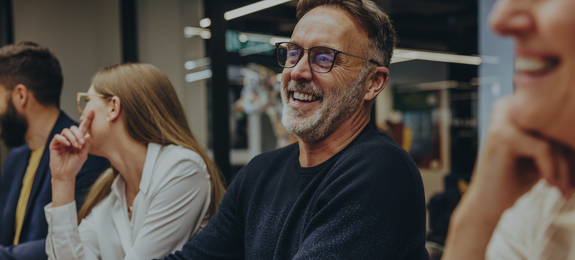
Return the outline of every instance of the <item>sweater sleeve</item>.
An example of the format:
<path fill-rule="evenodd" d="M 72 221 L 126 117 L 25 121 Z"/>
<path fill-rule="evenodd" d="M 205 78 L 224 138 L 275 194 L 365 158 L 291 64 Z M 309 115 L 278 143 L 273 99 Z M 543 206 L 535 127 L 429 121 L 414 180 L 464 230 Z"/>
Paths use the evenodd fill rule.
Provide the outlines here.
<path fill-rule="evenodd" d="M 240 185 L 242 173 L 246 167 L 245 166 L 232 183 L 223 198 L 221 203 L 218 208 L 218 213 L 212 217 L 205 228 L 189 242 L 185 244 L 182 250 L 168 256 L 163 259 L 168 260 L 182 260 L 191 259 L 195 260 L 206 259 L 215 260 L 244 259 L 244 251 L 243 242 L 237 217 L 236 206 L 236 192 Z"/>
<path fill-rule="evenodd" d="M 333 176 L 328 176 L 317 200 L 315 210 L 302 238 L 302 243 L 293 259 L 429 259 L 425 246 L 425 204 L 421 179 L 419 172 L 407 159 L 399 155 L 367 156 L 360 153 L 351 156 L 335 167 Z"/>

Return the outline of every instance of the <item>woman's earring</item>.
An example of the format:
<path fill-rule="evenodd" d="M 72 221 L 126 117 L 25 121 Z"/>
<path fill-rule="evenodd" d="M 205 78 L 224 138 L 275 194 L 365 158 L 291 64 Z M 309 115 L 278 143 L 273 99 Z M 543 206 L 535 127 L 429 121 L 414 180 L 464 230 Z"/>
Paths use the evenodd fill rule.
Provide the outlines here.
<path fill-rule="evenodd" d="M 109 123 L 110 119 L 108 116 L 106 119 Z"/>

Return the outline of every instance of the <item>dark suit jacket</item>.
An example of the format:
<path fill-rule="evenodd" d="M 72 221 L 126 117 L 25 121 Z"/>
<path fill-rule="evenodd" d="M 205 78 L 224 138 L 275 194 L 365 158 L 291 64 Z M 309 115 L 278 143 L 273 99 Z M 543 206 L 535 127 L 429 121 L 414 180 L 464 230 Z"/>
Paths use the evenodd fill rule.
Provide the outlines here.
<path fill-rule="evenodd" d="M 51 174 L 49 166 L 49 145 L 54 135 L 60 133 L 64 129 L 77 124 L 61 111 L 59 117 L 49 137 L 34 178 L 18 245 L 14 246 L 13 242 L 15 233 L 15 216 L 23 179 L 31 152 L 26 144 L 13 148 L 7 156 L 3 173 L 0 183 L 0 260 L 21 259 L 46 259 L 45 248 L 45 241 L 48 231 L 48 225 L 45 218 L 44 206 L 51 202 L 52 197 L 51 184 Z M 78 209 L 81 206 L 90 187 L 102 172 L 109 167 L 109 162 L 104 158 L 90 155 L 83 167 L 76 177 L 75 197 Z"/>

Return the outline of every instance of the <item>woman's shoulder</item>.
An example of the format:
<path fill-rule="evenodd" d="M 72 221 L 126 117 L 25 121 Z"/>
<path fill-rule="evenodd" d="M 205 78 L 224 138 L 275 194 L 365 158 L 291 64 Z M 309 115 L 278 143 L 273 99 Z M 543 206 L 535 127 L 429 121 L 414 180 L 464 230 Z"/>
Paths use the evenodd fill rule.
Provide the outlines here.
<path fill-rule="evenodd" d="M 154 149 L 156 150 L 154 158 L 146 158 L 146 162 L 142 176 L 142 181 L 144 184 L 149 183 L 155 183 L 160 186 L 164 185 L 172 180 L 184 178 L 192 176 L 197 176 L 191 179 L 202 178 L 208 178 L 207 166 L 199 154 L 192 150 L 184 147 L 172 144 L 168 145 L 150 144 L 149 149 Z M 147 155 L 152 157 L 152 152 Z"/>
<path fill-rule="evenodd" d="M 201 168 L 206 168 L 206 164 L 198 153 L 192 150 L 175 144 L 163 145 L 155 144 L 160 146 L 157 158 L 157 162 L 165 166 L 170 166 L 168 164 L 191 163 L 200 167 Z"/>
<path fill-rule="evenodd" d="M 494 232 L 488 248 L 488 259 L 501 259 L 503 255 L 516 254 L 520 254 L 526 257 L 531 257 L 539 254 L 548 240 L 549 230 L 557 215 L 561 213 L 566 202 L 561 195 L 560 191 L 543 180 L 540 180 L 532 189 L 517 200 L 516 203 L 503 214 Z"/>

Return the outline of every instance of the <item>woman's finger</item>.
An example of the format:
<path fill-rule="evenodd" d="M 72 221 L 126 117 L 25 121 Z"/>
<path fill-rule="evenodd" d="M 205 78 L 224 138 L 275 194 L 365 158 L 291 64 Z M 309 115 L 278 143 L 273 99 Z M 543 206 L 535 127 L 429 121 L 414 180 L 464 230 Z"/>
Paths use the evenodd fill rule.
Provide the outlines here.
<path fill-rule="evenodd" d="M 563 146 L 555 145 L 554 154 L 555 161 L 557 166 L 556 177 L 556 182 L 554 186 L 558 187 L 562 194 L 564 196 L 568 198 L 572 193 L 571 177 L 569 160 L 573 157 L 569 157 L 569 149 Z"/>
<path fill-rule="evenodd" d="M 94 109 L 91 109 L 87 111 L 86 114 L 81 122 L 79 129 L 82 135 L 82 136 L 86 134 L 90 128 L 92 121 L 95 115 L 95 112 L 92 110 Z"/>
<path fill-rule="evenodd" d="M 90 134 L 89 133 L 84 136 L 85 141 L 86 141 L 82 148 L 84 149 L 85 148 L 88 152 L 91 145 L 92 139 Z"/>
<path fill-rule="evenodd" d="M 77 140 L 75 136 L 71 131 L 71 130 L 66 128 L 62 131 L 61 135 L 67 138 L 70 143 L 71 143 L 73 147 L 78 148 L 79 148 L 78 140 Z"/>
<path fill-rule="evenodd" d="M 575 192 L 575 160 L 566 160 L 568 165 L 569 178 L 570 194 L 571 192 L 570 196 L 568 193 L 569 199 Z M 568 147 L 565 147 L 565 157 L 568 158 L 575 158 L 575 151 Z"/>
<path fill-rule="evenodd" d="M 53 138 L 50 146 L 54 148 L 58 148 L 63 147 L 70 146 L 71 144 L 66 138 L 59 134 L 56 134 Z"/>
<path fill-rule="evenodd" d="M 72 126 L 71 128 L 70 126 L 70 131 L 74 134 L 80 145 L 80 146 L 84 144 L 85 142 L 84 138 L 84 134 L 81 133 L 80 129 L 76 126 Z"/>
<path fill-rule="evenodd" d="M 546 140 L 524 133 L 518 131 L 513 137 L 510 137 L 510 143 L 513 147 L 515 153 L 520 157 L 532 159 L 535 164 L 540 177 L 552 182 L 555 182 L 555 163 L 553 157 L 552 146 L 550 142 Z M 521 172 L 517 173 L 521 175 Z"/>

